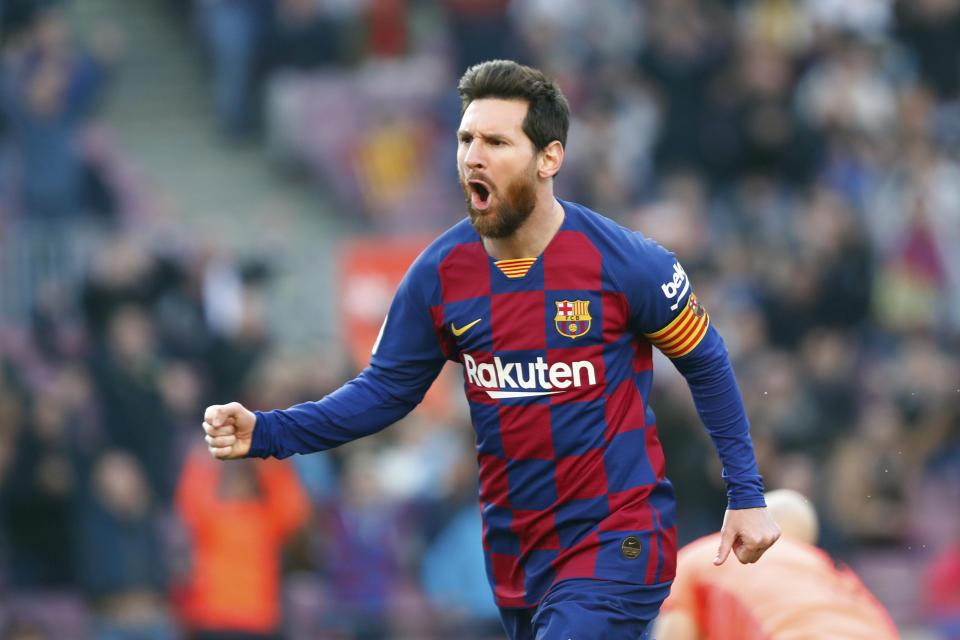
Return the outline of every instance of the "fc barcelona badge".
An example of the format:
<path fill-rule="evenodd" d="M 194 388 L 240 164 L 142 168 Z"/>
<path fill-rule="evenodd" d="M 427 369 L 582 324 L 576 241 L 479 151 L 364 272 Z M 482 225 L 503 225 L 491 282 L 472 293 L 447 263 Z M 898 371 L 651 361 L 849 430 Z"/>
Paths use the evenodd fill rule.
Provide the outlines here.
<path fill-rule="evenodd" d="M 557 330 L 561 335 L 574 339 L 586 334 L 590 330 L 592 317 L 588 314 L 590 301 L 578 300 L 571 301 L 567 300 L 556 301 L 557 311 L 555 318 L 555 323 Z"/>

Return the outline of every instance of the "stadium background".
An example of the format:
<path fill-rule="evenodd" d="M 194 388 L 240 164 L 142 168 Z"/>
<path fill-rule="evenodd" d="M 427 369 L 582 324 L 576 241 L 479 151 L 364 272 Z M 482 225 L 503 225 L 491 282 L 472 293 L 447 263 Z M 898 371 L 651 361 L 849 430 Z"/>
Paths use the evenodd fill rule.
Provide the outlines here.
<path fill-rule="evenodd" d="M 263 409 L 319 397 L 355 373 L 406 263 L 432 236 L 464 215 L 455 172 L 456 80 L 469 63 L 506 56 L 541 67 L 561 83 L 575 116 L 558 191 L 658 240 L 678 254 L 727 343 L 740 380 L 766 486 L 796 488 L 812 496 L 823 518 L 823 547 L 858 572 L 909 639 L 960 638 L 960 2 L 956 0 L 442 0 L 1 0 L 0 155 L 0 628 L 6 638 L 170 638 L 192 624 L 270 626 L 272 604 L 282 607 L 286 638 L 497 638 L 498 627 L 482 573 L 472 437 L 455 372 L 446 371 L 424 407 L 392 429 L 329 454 L 297 458 L 270 477 L 245 463 L 212 467 L 189 453 L 201 445 L 199 422 L 204 405 L 236 398 Z M 719 468 L 682 381 L 660 358 L 653 403 L 679 500 L 681 543 L 717 528 L 724 503 Z M 227 571 L 216 597 L 264 603 L 234 620 L 188 587 L 202 567 L 220 566 L 198 539 L 216 535 L 187 498 L 216 485 L 206 509 L 233 531 L 267 529 L 246 580 Z M 283 575 L 276 603 L 258 595 L 277 568 Z M 231 512 L 229 486 L 258 509 Z"/>

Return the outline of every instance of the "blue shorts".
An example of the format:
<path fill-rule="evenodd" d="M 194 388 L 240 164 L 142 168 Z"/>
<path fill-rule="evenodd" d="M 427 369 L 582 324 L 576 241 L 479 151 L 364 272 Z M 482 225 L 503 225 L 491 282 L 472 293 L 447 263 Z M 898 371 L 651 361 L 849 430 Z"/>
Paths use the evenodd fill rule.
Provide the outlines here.
<path fill-rule="evenodd" d="M 500 608 L 500 616 L 509 640 L 580 640 L 611 639 L 635 640 L 649 638 L 649 624 L 657 615 L 663 601 L 669 593 L 670 583 L 652 586 L 628 584 L 614 581 L 584 578 L 563 580 L 554 585 L 536 608 Z"/>

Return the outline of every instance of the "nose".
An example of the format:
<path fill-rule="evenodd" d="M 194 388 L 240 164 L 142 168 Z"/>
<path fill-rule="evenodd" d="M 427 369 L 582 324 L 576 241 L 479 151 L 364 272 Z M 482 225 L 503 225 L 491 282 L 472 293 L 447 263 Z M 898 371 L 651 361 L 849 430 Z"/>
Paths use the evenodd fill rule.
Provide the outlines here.
<path fill-rule="evenodd" d="M 485 158 L 482 149 L 482 145 L 478 139 L 473 139 L 467 146 L 464 156 L 464 163 L 466 167 L 475 170 L 482 170 L 486 165 Z"/>

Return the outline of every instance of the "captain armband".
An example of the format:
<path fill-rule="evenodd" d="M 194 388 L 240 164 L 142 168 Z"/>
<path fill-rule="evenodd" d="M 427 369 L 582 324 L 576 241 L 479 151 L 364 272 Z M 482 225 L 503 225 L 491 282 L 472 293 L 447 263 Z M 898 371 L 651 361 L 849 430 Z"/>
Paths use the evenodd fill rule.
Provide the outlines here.
<path fill-rule="evenodd" d="M 697 300 L 695 296 L 691 291 L 687 302 L 680 314 L 665 327 L 657 331 L 644 336 L 665 355 L 670 358 L 678 358 L 689 354 L 703 339 L 709 326 L 709 316 L 703 306 Z"/>

